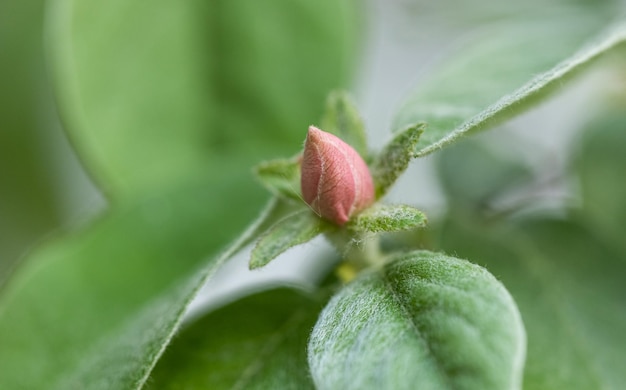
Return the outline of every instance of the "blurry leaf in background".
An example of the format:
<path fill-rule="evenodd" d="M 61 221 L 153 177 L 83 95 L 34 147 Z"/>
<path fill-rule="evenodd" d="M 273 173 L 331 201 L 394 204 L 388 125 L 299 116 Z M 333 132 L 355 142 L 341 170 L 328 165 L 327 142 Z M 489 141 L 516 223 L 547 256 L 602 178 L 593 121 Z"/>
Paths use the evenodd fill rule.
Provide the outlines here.
<path fill-rule="evenodd" d="M 364 123 L 358 108 L 348 93 L 342 90 L 337 90 L 330 93 L 327 97 L 325 111 L 320 123 L 320 128 L 325 131 L 336 135 L 345 142 L 354 148 L 366 162 L 368 159 L 368 149 Z"/>
<path fill-rule="evenodd" d="M 47 159 L 47 150 L 42 137 L 43 132 L 50 131 L 52 118 L 47 118 L 52 104 L 50 93 L 46 87 L 43 63 L 42 40 L 43 1 L 3 0 L 0 4 L 0 217 L 0 289 L 4 283 L 8 273 L 24 250 L 43 234 L 60 225 L 60 217 L 54 189 L 54 176 Z"/>
<path fill-rule="evenodd" d="M 448 222 L 439 234 L 441 249 L 457 254 L 485 267 L 504 283 L 519 306 L 528 336 L 528 348 L 523 389 L 534 390 L 585 389 L 620 389 L 626 381 L 623 363 L 626 359 L 626 340 L 623 336 L 623 330 L 626 326 L 626 289 L 622 278 L 626 270 L 621 255 L 599 241 L 592 230 L 574 221 L 561 221 L 545 219 L 536 219 L 513 224 L 504 222 L 489 226 L 473 221 L 456 219 Z"/>
<path fill-rule="evenodd" d="M 87 163 L 115 197 L 126 199 L 87 230 L 37 250 L 19 270 L 0 297 L 0 388 L 133 388 L 141 385 L 181 319 L 186 305 L 202 282 L 202 276 L 215 270 L 217 252 L 238 233 L 258 208 L 265 193 L 253 183 L 250 167 L 259 157 L 301 144 L 307 125 L 320 115 L 327 90 L 345 82 L 354 49 L 357 13 L 348 3 L 275 1 L 263 8 L 242 1 L 161 3 L 148 5 L 138 2 L 79 2 L 56 0 L 50 8 L 54 40 L 51 48 L 61 103 L 72 138 Z"/>
<path fill-rule="evenodd" d="M 626 110 L 624 103 L 619 110 L 602 112 L 601 116 L 585 126 L 585 131 L 579 141 L 578 153 L 574 165 L 579 176 L 585 213 L 594 221 L 601 234 L 605 234 L 618 243 L 622 244 L 626 233 Z"/>
<path fill-rule="evenodd" d="M 156 366 L 148 383 L 147 389 L 290 389 L 297 390 L 314 388 L 309 372 L 306 356 L 307 340 L 321 308 L 321 303 L 299 292 L 283 288 L 255 294 L 209 314 L 193 323 L 179 333 Z"/>
<path fill-rule="evenodd" d="M 393 126 L 394 131 L 400 131 L 414 123 L 425 122 L 427 126 L 415 149 L 417 157 L 430 153 L 454 141 L 465 134 L 491 127 L 529 108 L 532 104 L 549 95 L 603 54 L 623 45 L 626 40 L 626 18 L 612 25 L 614 15 L 607 16 L 607 10 L 599 5 L 593 11 L 573 12 L 527 19 L 517 23 L 492 24 L 484 29 L 480 34 L 465 42 L 460 52 L 447 59 L 445 66 L 439 67 L 416 91 L 401 108 Z"/>
<path fill-rule="evenodd" d="M 419 12 L 423 14 L 432 15 L 435 23 L 443 24 L 447 27 L 456 27 L 466 25 L 472 26 L 504 20 L 511 22 L 527 21 L 541 17 L 556 17 L 576 13 L 586 12 L 609 17 L 616 15 L 610 11 L 618 8 L 623 0 L 552 0 L 548 2 L 541 0 L 528 0 L 521 2 L 517 0 L 448 0 L 441 2 L 434 2 L 426 0 L 413 0 L 406 3 L 411 12 Z"/>
<path fill-rule="evenodd" d="M 223 166 L 236 161 L 252 165 L 261 159 L 293 153 L 303 141 L 307 126 L 320 118 L 326 94 L 330 89 L 347 85 L 355 60 L 359 14 L 355 1 L 270 0 L 259 6 L 243 0 L 199 0 L 143 2 L 122 0 L 97 1 L 54 0 L 51 9 L 52 55 L 61 107 L 71 138 L 87 166 L 106 192 L 116 199 L 156 190 L 193 177 L 205 176 L 210 166 Z"/>
<path fill-rule="evenodd" d="M 448 199 L 448 207 L 465 211 L 479 211 L 496 197 L 511 188 L 526 182 L 532 178 L 532 170 L 521 161 L 509 155 L 505 151 L 493 150 L 487 145 L 475 139 L 466 139 L 438 153 L 435 159 L 438 177 Z"/>
<path fill-rule="evenodd" d="M 226 175 L 214 181 L 152 196 L 134 204 L 116 208 L 84 231 L 37 250 L 9 282 L 4 294 L 0 296 L 0 389 L 132 388 L 142 382 L 182 316 L 186 305 L 202 282 L 202 275 L 213 271 L 219 264 L 218 253 L 251 219 L 261 204 L 248 194 L 255 189 L 253 183 L 231 178 Z"/>
<path fill-rule="evenodd" d="M 525 334 L 517 307 L 504 287 L 484 269 L 474 264 L 438 253 L 418 251 L 399 255 L 379 270 L 363 273 L 337 293 L 323 310 L 313 331 L 309 343 L 309 361 L 313 378 L 319 389 L 439 389 L 448 388 L 471 389 L 514 389 L 520 387 L 525 351 Z"/>

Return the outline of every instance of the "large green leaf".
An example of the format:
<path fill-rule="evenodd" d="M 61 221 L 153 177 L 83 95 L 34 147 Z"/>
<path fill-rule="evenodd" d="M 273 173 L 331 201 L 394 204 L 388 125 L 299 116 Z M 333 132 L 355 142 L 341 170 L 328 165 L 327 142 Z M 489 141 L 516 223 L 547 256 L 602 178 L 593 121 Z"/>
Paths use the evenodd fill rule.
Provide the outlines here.
<path fill-rule="evenodd" d="M 398 256 L 382 269 L 361 275 L 336 295 L 323 311 L 312 333 L 309 345 L 309 361 L 315 384 L 321 389 L 511 389 L 520 387 L 525 351 L 525 334 L 516 305 L 504 287 L 484 269 L 466 261 L 430 252 L 419 251 Z"/>
<path fill-rule="evenodd" d="M 496 200 L 499 195 L 528 182 L 532 179 L 531 169 L 522 161 L 509 154 L 490 148 L 485 144 L 470 138 L 443 150 L 437 154 L 436 165 L 439 180 L 445 192 L 450 208 L 461 209 L 473 211 L 482 210 Z"/>
<path fill-rule="evenodd" d="M 626 230 L 626 189 L 624 171 L 626 164 L 626 122 L 626 101 L 621 106 L 613 111 L 606 110 L 602 115 L 586 126 L 585 132 L 580 142 L 579 153 L 576 157 L 575 166 L 580 179 L 580 185 L 585 212 L 600 230 L 617 244 L 622 243 Z"/>
<path fill-rule="evenodd" d="M 240 160 L 250 165 L 264 157 L 293 152 L 293 146 L 301 143 L 308 125 L 320 118 L 326 93 L 331 89 L 345 84 L 355 50 L 357 15 L 353 0 L 270 0 L 261 5 L 242 0 L 195 0 L 146 2 L 137 0 L 88 1 L 54 0 L 50 9 L 51 50 L 61 107 L 71 138 L 83 159 L 106 190 L 117 198 L 155 190 L 186 178 L 204 174 L 207 166 Z"/>
<path fill-rule="evenodd" d="M 295 389 L 313 389 L 306 358 L 306 347 L 308 336 L 321 308 L 321 303 L 307 295 L 286 289 L 278 289 L 251 296 L 208 315 L 192 324 L 178 335 L 154 369 L 148 388 L 161 389 Z"/>
<path fill-rule="evenodd" d="M 587 389 L 620 389 L 626 381 L 623 363 L 626 359 L 626 339 L 622 336 L 626 325 L 626 288 L 622 280 L 626 269 L 619 253 L 606 247 L 588 228 L 572 221 L 539 219 L 513 225 L 503 223 L 485 226 L 475 221 L 448 223 L 441 233 L 443 248 L 485 266 L 505 284 L 517 302 L 528 334 L 528 348 L 523 387 L 530 390 Z"/>
<path fill-rule="evenodd" d="M 537 17 L 535 21 L 525 20 L 522 24 L 510 23 L 494 26 L 464 45 L 462 52 L 450 59 L 423 83 L 401 108 L 393 126 L 396 132 L 416 123 L 425 122 L 427 126 L 416 147 L 415 153 L 417 157 L 430 153 L 456 140 L 466 134 L 493 126 L 527 109 L 539 100 L 562 87 L 564 83 L 606 53 L 624 45 L 626 41 L 626 21 L 622 20 L 607 28 L 608 21 L 598 19 L 598 12 L 564 12 L 548 20 Z"/>
<path fill-rule="evenodd" d="M 248 196 L 252 189 L 249 182 L 217 177 L 214 182 L 190 185 L 178 190 L 156 195 L 114 211 L 103 217 L 87 230 L 42 248 L 31 255 L 0 296 L 0 388 L 5 389 L 109 389 L 136 388 L 140 386 L 181 320 L 185 307 L 206 278 L 240 245 L 250 241 L 242 238 L 228 252 L 218 253 L 253 214 L 259 202 Z M 265 223 L 247 232 L 250 237 L 288 211 L 281 202 L 273 202 L 263 216 Z"/>
<path fill-rule="evenodd" d="M 57 193 L 54 192 L 53 173 L 50 169 L 49 143 L 39 138 L 45 133 L 46 141 L 59 135 L 52 111 L 53 102 L 45 84 L 45 76 L 42 51 L 42 28 L 43 0 L 5 0 L 0 3 L 0 52 L 2 56 L 0 63 L 0 149 L 0 215 L 0 288 L 22 252 L 43 234 L 57 226 L 60 221 Z"/>

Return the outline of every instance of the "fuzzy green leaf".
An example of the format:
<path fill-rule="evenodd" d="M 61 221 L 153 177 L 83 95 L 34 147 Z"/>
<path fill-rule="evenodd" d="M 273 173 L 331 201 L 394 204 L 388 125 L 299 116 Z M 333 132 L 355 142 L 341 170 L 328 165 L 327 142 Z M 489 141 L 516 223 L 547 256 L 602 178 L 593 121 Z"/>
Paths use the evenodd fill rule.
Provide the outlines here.
<path fill-rule="evenodd" d="M 322 114 L 322 104 L 329 90 L 345 84 L 352 68 L 359 15 L 352 0 L 269 0 L 260 7 L 247 1 L 153 1 L 147 8 L 143 2 L 123 0 L 96 1 L 52 0 L 50 10 L 50 42 L 60 106 L 70 136 L 80 155 L 104 189 L 115 199 L 156 191 L 191 177 L 203 177 L 210 166 L 227 166 L 237 161 L 248 167 L 268 156 L 285 154 L 301 140 L 306 124 L 315 122 Z"/>
<path fill-rule="evenodd" d="M 334 134 L 350 145 L 365 159 L 368 157 L 367 141 L 363 121 L 356 106 L 346 91 L 335 91 L 330 93 L 327 99 L 325 112 L 321 122 L 321 129 Z"/>
<path fill-rule="evenodd" d="M 420 251 L 401 255 L 380 270 L 361 275 L 336 295 L 324 309 L 311 335 L 308 354 L 313 378 L 319 389 L 493 389 L 515 389 L 520 387 L 525 351 L 525 333 L 516 305 L 504 287 L 484 269 L 465 261 L 435 253 Z"/>
<path fill-rule="evenodd" d="M 276 195 L 282 196 L 293 199 L 301 200 L 300 187 L 300 155 L 290 159 L 276 159 L 260 163 L 254 169 L 256 176 L 266 188 Z"/>
<path fill-rule="evenodd" d="M 309 373 L 306 357 L 306 347 L 308 336 L 321 307 L 320 302 L 302 293 L 287 289 L 277 289 L 253 295 L 216 311 L 191 324 L 178 335 L 156 366 L 148 383 L 147 389 L 293 389 L 314 389 Z"/>
<path fill-rule="evenodd" d="M 371 166 L 371 171 L 375 186 L 376 198 L 378 199 L 383 196 L 407 168 L 410 162 L 415 156 L 415 148 L 426 126 L 422 123 L 409 127 L 405 130 L 396 135 L 374 159 Z"/>
<path fill-rule="evenodd" d="M 484 225 L 473 221 L 459 221 L 451 222 L 438 234 L 445 249 L 475 259 L 500 278 L 517 301 L 528 335 L 528 349 L 523 388 L 531 390 L 621 389 L 626 381 L 626 373 L 623 369 L 623 363 L 626 359 L 626 338 L 622 335 L 626 325 L 626 295 L 624 254 L 611 248 L 589 228 L 572 220 L 535 219 L 514 224 L 504 223 Z"/>
<path fill-rule="evenodd" d="M 259 202 L 248 196 L 254 187 L 226 175 L 215 182 L 193 185 L 156 196 L 110 212 L 87 230 L 41 248 L 32 254 L 9 282 L 0 298 L 0 389 L 106 389 L 139 388 L 180 323 L 185 309 L 197 290 L 219 265 L 268 225 L 289 211 L 289 206 L 274 201 L 256 224 L 252 227 L 225 252 L 218 253 L 253 214 Z"/>
<path fill-rule="evenodd" d="M 250 269 L 256 269 L 262 267 L 287 250 L 295 246 L 308 242 L 320 234 L 333 228 L 329 223 L 323 220 L 307 209 L 288 216 L 278 222 L 262 235 L 252 251 L 250 261 Z"/>
<path fill-rule="evenodd" d="M 394 232 L 403 231 L 425 226 L 427 220 L 425 215 L 419 210 L 407 205 L 384 205 L 378 204 L 373 206 L 352 218 L 348 223 L 346 227 L 351 230 L 359 232 L 370 232 L 374 233 L 381 232 Z"/>
<path fill-rule="evenodd" d="M 423 156 L 453 142 L 466 134 L 491 127 L 527 109 L 549 94 L 562 88 L 565 83 L 604 54 L 623 46 L 626 41 L 626 21 L 622 21 L 601 32 L 607 22 L 599 23 L 595 14 L 590 11 L 560 15 L 558 20 L 550 20 L 542 22 L 526 22 L 520 26 L 508 24 L 504 27 L 496 27 L 486 31 L 474 44 L 465 44 L 460 55 L 448 61 L 448 65 L 438 69 L 404 105 L 397 116 L 393 128 L 400 131 L 415 123 L 425 122 L 428 127 L 415 149 L 415 157 Z"/>

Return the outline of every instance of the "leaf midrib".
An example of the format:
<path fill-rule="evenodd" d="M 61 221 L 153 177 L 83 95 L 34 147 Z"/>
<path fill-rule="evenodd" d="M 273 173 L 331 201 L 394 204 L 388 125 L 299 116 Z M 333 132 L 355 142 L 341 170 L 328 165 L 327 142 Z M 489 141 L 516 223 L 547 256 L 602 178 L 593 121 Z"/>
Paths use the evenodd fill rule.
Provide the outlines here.
<path fill-rule="evenodd" d="M 542 91 L 583 68 L 608 51 L 626 42 L 626 21 L 622 20 L 605 30 L 600 39 L 589 42 L 574 54 L 547 71 L 540 74 L 524 84 L 512 93 L 505 95 L 475 116 L 466 121 L 442 138 L 435 142 L 416 151 L 415 157 L 422 157 L 431 153 L 454 141 L 465 133 L 488 127 L 491 122 L 505 118 L 508 110 L 529 100 L 540 95 Z"/>
<path fill-rule="evenodd" d="M 432 350 L 429 339 L 426 334 L 428 332 L 423 332 L 415 321 L 408 310 L 407 306 L 402 298 L 400 293 L 396 290 L 393 284 L 389 278 L 386 271 L 381 272 L 381 278 L 386 288 L 389 292 L 391 297 L 396 303 L 400 310 L 400 313 L 404 316 L 418 338 L 421 339 L 427 352 L 432 358 L 438 371 L 443 383 L 446 383 L 449 389 L 454 389 L 453 383 L 450 381 L 448 373 L 437 354 Z"/>

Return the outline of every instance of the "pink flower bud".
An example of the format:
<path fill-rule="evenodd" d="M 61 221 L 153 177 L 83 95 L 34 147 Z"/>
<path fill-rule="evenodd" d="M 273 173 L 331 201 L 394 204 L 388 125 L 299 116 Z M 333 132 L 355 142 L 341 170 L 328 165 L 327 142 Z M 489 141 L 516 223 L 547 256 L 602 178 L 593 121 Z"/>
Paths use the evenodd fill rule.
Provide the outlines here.
<path fill-rule="evenodd" d="M 304 200 L 318 213 L 323 217 L 341 226 L 346 223 L 353 214 L 371 205 L 375 199 L 373 181 L 367 165 L 354 149 L 337 137 L 310 125 L 304 148 L 301 172 L 301 189 Z"/>

